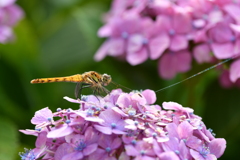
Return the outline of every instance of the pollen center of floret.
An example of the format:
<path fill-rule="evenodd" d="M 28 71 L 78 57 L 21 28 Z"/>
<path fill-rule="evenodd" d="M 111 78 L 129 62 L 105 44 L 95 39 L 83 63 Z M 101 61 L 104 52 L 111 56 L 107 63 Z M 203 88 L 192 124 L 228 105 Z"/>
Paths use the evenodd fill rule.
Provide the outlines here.
<path fill-rule="evenodd" d="M 129 117 L 130 116 L 132 116 L 136 115 L 136 110 L 132 109 L 131 108 L 128 112 Z"/>
<path fill-rule="evenodd" d="M 205 159 L 207 156 L 210 152 L 208 147 L 203 147 L 201 151 L 199 152 Z"/>
<path fill-rule="evenodd" d="M 155 139 L 157 137 L 157 133 L 152 133 L 152 135 Z"/>
<path fill-rule="evenodd" d="M 121 36 L 123 37 L 121 38 L 127 39 L 128 37 L 128 33 L 126 32 L 122 32 Z"/>
<path fill-rule="evenodd" d="M 21 158 L 21 159 L 25 160 L 26 159 L 31 160 L 35 160 L 36 158 L 36 156 L 35 156 L 33 151 L 31 149 L 27 150 L 29 149 L 25 149 L 25 153 L 23 152 L 19 154 Z"/>
<path fill-rule="evenodd" d="M 206 20 L 208 19 L 208 15 L 207 14 L 203 14 L 202 17 L 205 21 Z"/>
<path fill-rule="evenodd" d="M 234 36 L 233 35 L 230 39 L 231 42 L 235 42 L 236 41 L 236 37 Z"/>
<path fill-rule="evenodd" d="M 93 116 L 94 114 L 94 110 L 90 109 L 88 109 L 87 114 L 87 116 Z"/>
<path fill-rule="evenodd" d="M 187 139 L 182 139 L 185 144 L 187 141 Z"/>
<path fill-rule="evenodd" d="M 87 145 L 86 144 L 83 140 L 80 140 L 80 141 L 74 149 L 77 151 L 81 151 L 85 148 L 86 148 Z"/>
<path fill-rule="evenodd" d="M 107 151 L 105 152 L 110 152 L 111 150 L 110 146 L 109 148 L 108 146 L 105 150 Z"/>
<path fill-rule="evenodd" d="M 148 39 L 144 38 L 143 37 L 142 44 L 146 45 L 147 43 L 148 45 Z"/>
<path fill-rule="evenodd" d="M 113 129 L 116 128 L 116 123 L 112 123 L 111 126 Z"/>
<path fill-rule="evenodd" d="M 51 122 L 52 118 L 48 117 L 50 118 L 47 118 L 48 121 Z"/>
<path fill-rule="evenodd" d="M 177 150 L 173 151 L 178 155 L 180 152 Z"/>
<path fill-rule="evenodd" d="M 171 35 L 171 36 L 175 35 L 175 30 L 174 29 L 170 29 L 169 31 L 169 35 Z"/>
<path fill-rule="evenodd" d="M 210 39 L 208 40 L 207 41 L 208 44 L 210 44 L 214 42 Z"/>
<path fill-rule="evenodd" d="M 143 157 L 144 156 L 146 152 L 143 150 L 141 150 L 140 153 Z"/>
<path fill-rule="evenodd" d="M 134 125 L 137 126 L 139 124 L 138 121 L 134 121 Z"/>
<path fill-rule="evenodd" d="M 36 131 L 41 131 L 41 128 L 35 128 Z"/>
<path fill-rule="evenodd" d="M 81 97 L 81 101 L 85 101 L 86 102 L 88 98 L 87 96 L 83 95 Z"/>
<path fill-rule="evenodd" d="M 132 140 L 131 143 L 131 144 L 136 145 L 137 141 L 136 140 Z"/>

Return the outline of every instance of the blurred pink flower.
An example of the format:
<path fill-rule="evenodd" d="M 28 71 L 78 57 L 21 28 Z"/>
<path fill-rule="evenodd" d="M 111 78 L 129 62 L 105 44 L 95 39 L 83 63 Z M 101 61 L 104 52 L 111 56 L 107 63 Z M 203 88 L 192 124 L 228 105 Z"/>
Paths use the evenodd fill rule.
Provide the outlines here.
<path fill-rule="evenodd" d="M 205 125 L 199 116 L 193 114 L 193 109 L 184 107 L 178 103 L 172 102 L 164 102 L 162 107 L 153 103 L 157 100 L 154 92 L 150 90 L 145 90 L 141 92 L 136 92 L 125 93 L 118 89 L 113 91 L 105 97 L 99 97 L 97 98 L 92 95 L 86 96 L 81 100 L 76 100 L 66 97 L 64 98 L 69 101 L 80 104 L 80 108 L 76 110 L 68 109 L 57 109 L 57 112 L 53 113 L 46 107 L 36 112 L 31 122 L 36 125 L 36 131 L 24 130 L 19 130 L 25 134 L 33 135 L 37 136 L 36 147 L 31 150 L 25 150 L 25 153 L 20 153 L 20 157 L 25 160 L 37 159 L 41 157 L 44 159 L 66 160 L 71 159 L 87 159 L 92 160 L 96 159 L 103 160 L 116 160 L 120 158 L 127 159 L 144 159 L 153 160 L 158 157 L 164 160 L 168 160 L 169 158 L 182 160 L 196 158 L 200 159 L 215 158 L 219 158 L 223 153 L 226 147 L 226 143 L 225 139 L 219 138 L 215 138 L 211 130 L 207 130 Z M 102 121 L 96 121 L 86 118 L 87 115 L 82 116 L 77 113 L 87 111 L 92 108 L 90 116 L 95 115 Z M 42 123 L 46 125 L 38 125 Z"/>
<path fill-rule="evenodd" d="M 207 0 L 184 0 L 164 1 L 134 0 L 114 0 L 111 8 L 105 19 L 105 25 L 99 29 L 98 36 L 107 38 L 94 57 L 98 62 L 108 55 L 124 59 L 131 65 L 137 65 L 142 63 L 148 59 L 155 60 L 157 59 L 159 64 L 158 66 L 159 74 L 162 78 L 167 79 L 174 78 L 176 74 L 189 71 L 191 67 L 191 56 L 199 63 L 212 63 L 215 58 L 220 60 L 234 57 L 240 54 L 240 20 L 239 16 L 240 12 L 240 0 L 215 0 L 211 1 Z M 166 64 L 170 61 L 175 61 L 167 54 L 170 52 L 182 52 L 183 50 L 189 54 L 187 62 L 183 61 L 175 53 L 175 60 L 180 59 L 174 64 Z M 232 78 L 229 79 L 233 82 Z"/>
<path fill-rule="evenodd" d="M 24 14 L 21 8 L 15 4 L 15 0 L 1 0 L 0 3 L 0 43 L 6 43 L 13 39 L 14 37 L 13 33 L 12 28 L 19 20 L 23 18 L 23 14 Z"/>
<path fill-rule="evenodd" d="M 190 70 L 191 66 L 191 61 L 192 61 L 190 52 L 186 50 L 181 50 L 183 51 L 174 52 L 170 52 L 163 55 L 161 59 L 160 59 L 158 63 L 159 71 L 159 75 L 164 78 L 166 79 L 170 79 L 172 78 L 178 73 L 186 72 L 186 71 Z"/>

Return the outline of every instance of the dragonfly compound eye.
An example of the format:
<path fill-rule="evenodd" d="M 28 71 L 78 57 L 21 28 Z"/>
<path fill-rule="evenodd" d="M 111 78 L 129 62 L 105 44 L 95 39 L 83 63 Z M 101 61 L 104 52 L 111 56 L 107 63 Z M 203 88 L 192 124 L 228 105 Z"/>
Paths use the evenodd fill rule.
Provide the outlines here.
<path fill-rule="evenodd" d="M 107 86 L 111 81 L 111 76 L 107 74 L 103 74 L 102 77 L 102 82 L 104 86 Z"/>

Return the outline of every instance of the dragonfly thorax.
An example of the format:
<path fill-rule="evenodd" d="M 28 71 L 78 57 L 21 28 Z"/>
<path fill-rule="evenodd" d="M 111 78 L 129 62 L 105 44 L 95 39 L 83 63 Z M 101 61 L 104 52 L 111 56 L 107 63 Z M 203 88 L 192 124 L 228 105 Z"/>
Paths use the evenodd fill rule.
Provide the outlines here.
<path fill-rule="evenodd" d="M 102 77 L 102 84 L 103 86 L 107 86 L 111 81 L 112 80 L 111 76 L 107 74 L 103 74 Z"/>

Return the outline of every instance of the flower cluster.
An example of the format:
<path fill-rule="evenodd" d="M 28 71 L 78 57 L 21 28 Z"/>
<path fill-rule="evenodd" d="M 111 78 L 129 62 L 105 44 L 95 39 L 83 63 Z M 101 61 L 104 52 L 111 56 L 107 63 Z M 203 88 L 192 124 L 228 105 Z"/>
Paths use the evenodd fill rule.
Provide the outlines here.
<path fill-rule="evenodd" d="M 15 4 L 14 4 L 16 0 L 1 0 L 0 3 L 0 43 L 6 43 L 13 39 L 14 37 L 13 33 L 12 28 L 23 16 L 23 12 L 21 8 Z"/>
<path fill-rule="evenodd" d="M 81 104 L 78 110 L 68 109 L 59 109 L 54 113 L 48 108 L 44 108 L 36 112 L 31 121 L 36 126 L 35 130 L 19 130 L 26 134 L 37 136 L 36 149 L 28 150 L 24 153 L 20 153 L 22 160 L 44 159 L 53 160 L 78 160 L 82 159 L 97 160 L 112 160 L 121 159 L 128 160 L 132 159 L 139 160 L 153 160 L 157 159 L 166 160 L 191 160 L 196 159 L 203 160 L 207 160 L 219 158 L 223 153 L 226 147 L 226 141 L 222 138 L 215 138 L 211 129 L 207 129 L 199 116 L 193 114 L 193 109 L 184 107 L 179 104 L 172 102 L 164 102 L 162 106 L 152 104 L 156 101 L 155 91 L 149 90 L 145 90 L 141 92 L 136 92 L 125 93 L 118 89 L 112 91 L 110 94 L 103 98 L 91 95 L 82 97 L 82 100 L 63 97 L 70 102 Z"/>
<path fill-rule="evenodd" d="M 218 60 L 236 57 L 240 54 L 240 0 L 114 0 L 111 9 L 105 18 L 106 24 L 99 29 L 98 36 L 108 38 L 99 49 L 95 56 L 95 60 L 100 61 L 107 55 L 123 58 L 132 65 L 137 65 L 149 59 L 154 60 L 158 60 L 158 66 L 159 74 L 162 78 L 169 79 L 173 78 L 176 74 L 188 71 L 191 67 L 192 57 L 199 63 L 214 63 Z M 238 80 L 240 84 L 240 61 L 239 59 L 230 65 L 229 72 L 225 72 L 221 81 L 225 87 L 229 87 Z"/>

